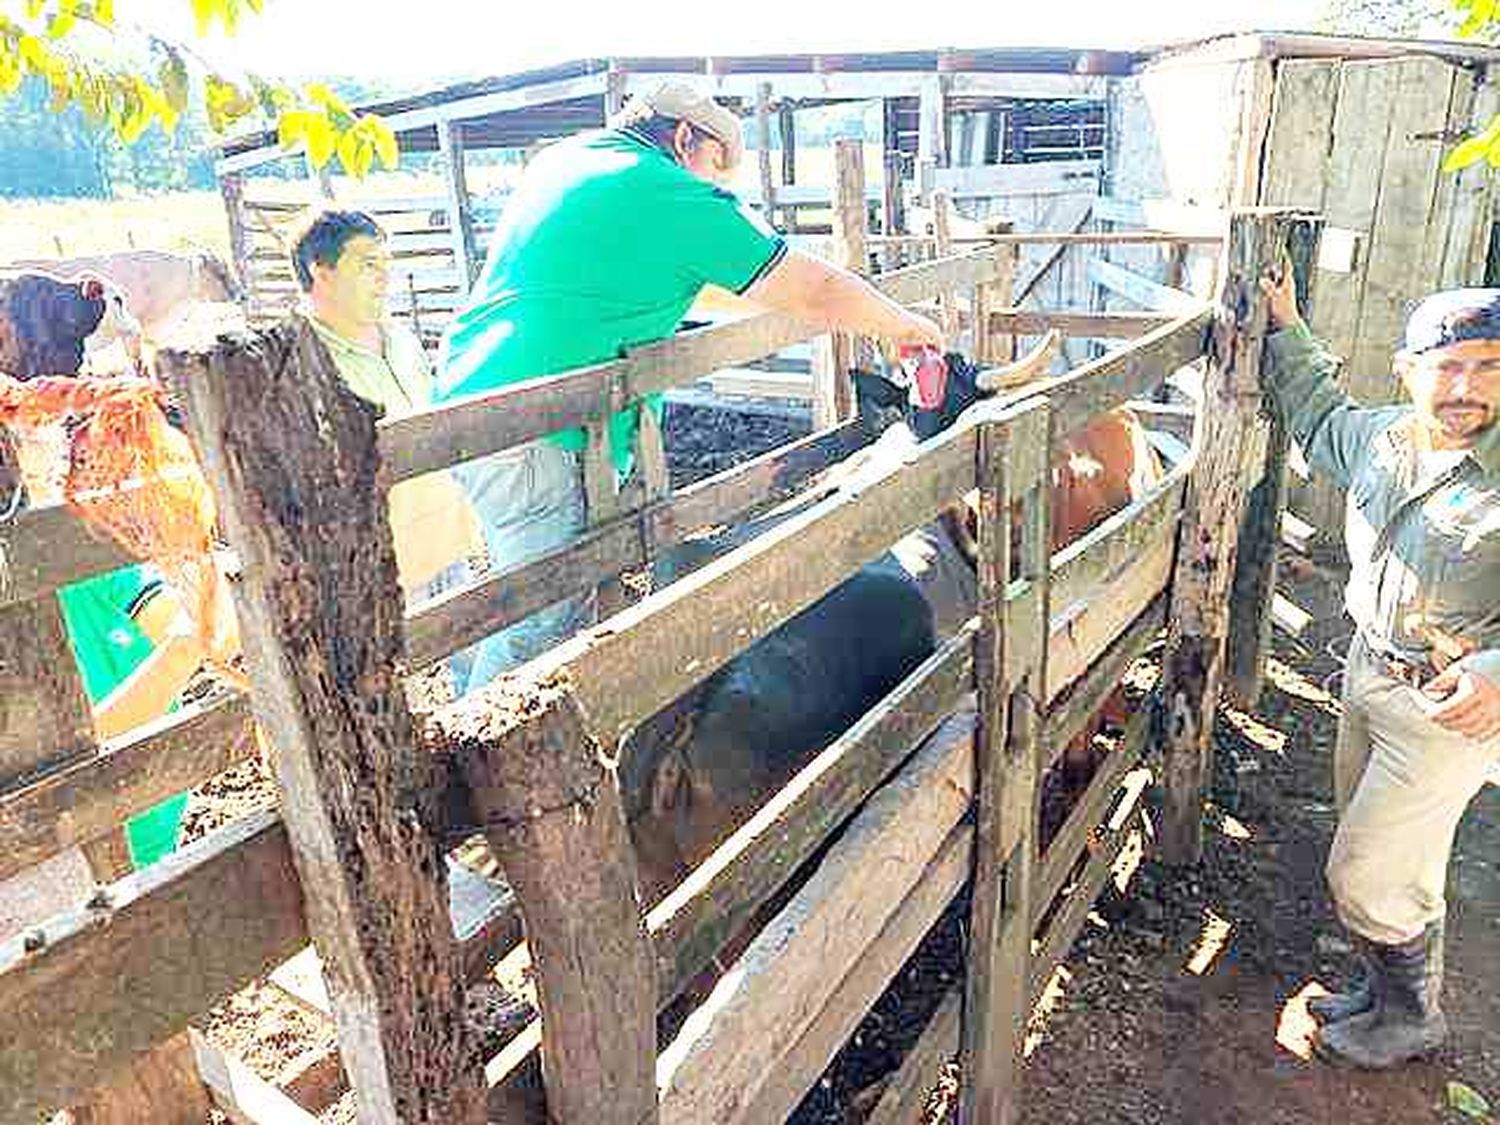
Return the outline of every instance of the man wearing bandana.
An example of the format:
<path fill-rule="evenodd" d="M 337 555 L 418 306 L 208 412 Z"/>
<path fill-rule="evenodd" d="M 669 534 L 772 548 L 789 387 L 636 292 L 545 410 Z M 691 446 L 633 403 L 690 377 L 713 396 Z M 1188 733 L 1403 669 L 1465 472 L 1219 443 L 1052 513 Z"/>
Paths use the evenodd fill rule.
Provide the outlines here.
<path fill-rule="evenodd" d="M 1446 874 L 1455 832 L 1466 809 L 1500 762 L 1500 426 L 1500 289 L 1457 289 L 1429 296 L 1412 312 L 1394 365 L 1411 403 L 1367 408 L 1349 400 L 1332 379 L 1339 363 L 1311 334 L 1298 314 L 1289 269 L 1262 283 L 1271 301 L 1271 394 L 1314 470 L 1328 474 L 1347 490 L 1346 538 L 1351 568 L 1345 604 L 1356 625 L 1344 684 L 1343 713 L 1334 759 L 1335 793 L 1340 816 L 1326 871 L 1335 906 L 1356 947 L 1361 970 L 1345 991 L 1309 1003 L 1320 1026 L 1314 1042 L 1323 1056 L 1369 1068 L 1386 1068 L 1431 1052 L 1448 1032 L 1441 1006 Z"/>

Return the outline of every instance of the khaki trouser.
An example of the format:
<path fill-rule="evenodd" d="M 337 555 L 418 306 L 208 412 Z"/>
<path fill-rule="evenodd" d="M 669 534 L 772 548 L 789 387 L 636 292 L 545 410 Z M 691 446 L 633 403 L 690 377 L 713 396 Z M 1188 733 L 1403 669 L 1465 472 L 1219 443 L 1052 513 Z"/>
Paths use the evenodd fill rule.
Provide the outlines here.
<path fill-rule="evenodd" d="M 1483 787 L 1500 758 L 1500 737 L 1479 742 L 1446 730 L 1427 718 L 1417 690 L 1388 675 L 1357 636 L 1350 652 L 1343 694 L 1344 711 L 1334 756 L 1335 792 L 1341 817 L 1325 870 L 1340 918 L 1350 930 L 1372 941 L 1391 945 L 1408 941 L 1445 914 L 1445 876 L 1457 826 L 1470 801 Z"/>

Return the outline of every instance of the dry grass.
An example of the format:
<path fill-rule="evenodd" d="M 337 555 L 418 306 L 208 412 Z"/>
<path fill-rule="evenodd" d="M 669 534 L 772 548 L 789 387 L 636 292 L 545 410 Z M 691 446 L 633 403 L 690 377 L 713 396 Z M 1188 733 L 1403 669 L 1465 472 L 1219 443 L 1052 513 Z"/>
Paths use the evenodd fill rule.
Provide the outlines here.
<path fill-rule="evenodd" d="M 209 250 L 225 258 L 229 257 L 229 237 L 222 201 L 217 192 L 192 192 L 107 200 L 80 199 L 0 202 L 0 263 L 18 260 L 84 256 L 137 248 L 179 251 L 195 247 Z"/>

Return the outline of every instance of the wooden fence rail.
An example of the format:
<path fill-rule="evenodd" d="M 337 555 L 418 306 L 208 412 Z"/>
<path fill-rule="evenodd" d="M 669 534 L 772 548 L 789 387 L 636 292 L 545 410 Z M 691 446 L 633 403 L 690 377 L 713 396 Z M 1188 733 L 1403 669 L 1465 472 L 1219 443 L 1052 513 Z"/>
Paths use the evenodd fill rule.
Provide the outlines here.
<path fill-rule="evenodd" d="M 0 945 L 0 1117 L 21 1119 L 74 1100 L 312 938 L 333 954 L 330 984 L 348 1071 L 369 1121 L 477 1119 L 479 1073 L 456 1067 L 456 989 L 518 936 L 515 905 L 498 907 L 459 945 L 443 940 L 442 794 L 457 784 L 476 790 L 503 867 L 517 870 L 546 1023 L 525 1029 L 484 1069 L 493 1106 L 544 1058 L 549 1103 L 563 1121 L 760 1120 L 785 1113 L 972 872 L 974 902 L 964 1018 L 937 1019 L 924 1058 L 962 1046 L 967 1119 L 984 1124 L 1014 1120 L 1019 1097 L 1018 1031 L 1034 995 L 1066 950 L 1121 849 L 1131 845 L 1149 729 L 1140 710 L 1046 852 L 1036 850 L 1038 774 L 1081 729 L 1168 619 L 1177 620 L 1183 537 L 1204 528 L 1202 455 L 1146 497 L 1056 556 L 1047 551 L 1051 442 L 1203 357 L 1213 313 L 1203 307 L 1159 323 L 1131 345 L 1030 390 L 980 408 L 907 459 L 813 502 L 761 536 L 535 661 L 495 697 L 455 705 L 426 724 L 422 754 L 393 692 L 402 662 L 435 659 L 530 605 L 528 592 L 499 609 L 480 602 L 509 596 L 495 580 L 411 616 L 405 654 L 389 632 L 350 667 L 348 642 L 367 629 L 352 616 L 301 633 L 292 592 L 331 561 L 332 535 L 302 556 L 259 547 L 257 712 L 294 752 L 283 766 L 291 833 L 270 813 L 222 829 L 81 910 Z M 980 489 L 980 614 L 817 758 L 648 914 L 637 911 L 620 811 L 597 797 L 620 737 L 968 490 Z M 385 551 L 390 543 L 372 467 L 379 458 L 406 477 L 604 416 L 627 400 L 764 352 L 803 327 L 763 316 L 644 349 L 625 358 L 361 432 L 336 387 L 319 385 L 350 443 L 336 454 L 362 470 L 340 477 Z M 0 875 L 17 871 L 245 754 L 250 732 L 244 699 L 214 701 L 0 795 Z M 798 485 L 837 457 L 852 435 L 839 428 L 620 518 L 551 560 L 571 589 L 708 521 L 755 508 L 769 487 Z M 236 546 L 283 541 L 268 521 L 277 488 L 299 487 L 268 450 L 297 448 L 309 419 L 289 402 L 274 415 L 286 431 L 238 434 L 210 407 L 228 382 L 197 378 L 193 413 L 219 490 L 262 498 L 233 507 Z M 849 821 L 816 873 L 744 953 L 720 995 L 651 1070 L 655 1015 Z M 105 548 L 77 564 L 45 553 L 79 531 L 71 517 L 39 512 L 5 535 L 15 604 L 118 562 Z M 999 281 L 1005 266 L 990 249 L 882 276 L 884 291 L 906 304 Z M 535 872 L 573 848 L 593 849 L 585 880 L 599 930 L 577 934 L 563 899 Z M 349 857 L 404 888 L 383 916 L 409 918 L 399 943 L 353 897 Z M 1239 246 L 1272 247 L 1280 229 L 1263 216 L 1237 218 Z M 379 778 L 375 811 L 347 807 L 362 762 Z M 591 1005 L 583 981 L 630 979 L 647 987 Z M 232 342 L 193 366 L 198 376 L 253 361 Z M 890 871 L 881 895 L 839 906 L 877 868 Z M 819 961 L 808 934 L 836 934 L 840 961 Z M 575 801 L 589 814 L 554 831 L 545 814 Z M 1182 700 L 1181 658 L 1169 658 L 1163 698 Z M 1173 797 L 1179 811 L 1198 798 L 1201 772 Z M 961 711 L 970 684 L 978 688 L 977 719 Z M 1019 554 L 1012 554 L 1012 509 L 1020 510 Z M 344 834 L 369 816 L 375 837 Z M 413 845 L 424 861 L 393 871 Z M 359 603 L 393 598 L 389 582 Z M 532 756 L 495 758 L 502 743 Z M 960 822 L 975 795 L 974 827 Z M 1241 285 L 1251 265 L 1227 271 Z"/>

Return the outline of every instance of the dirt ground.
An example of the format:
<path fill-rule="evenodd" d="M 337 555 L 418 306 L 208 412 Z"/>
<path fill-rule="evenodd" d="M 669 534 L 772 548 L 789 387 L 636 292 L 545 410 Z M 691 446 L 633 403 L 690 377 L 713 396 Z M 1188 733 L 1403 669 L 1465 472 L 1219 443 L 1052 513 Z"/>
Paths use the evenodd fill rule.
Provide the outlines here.
<path fill-rule="evenodd" d="M 1025 1072 L 1024 1125 L 1105 1125 L 1111 1123 L 1366 1125 L 1491 1120 L 1459 1112 L 1448 1084 L 1461 1083 L 1500 1106 L 1500 790 L 1487 789 L 1465 818 L 1450 875 L 1450 929 L 1445 1006 L 1452 1029 L 1450 1043 L 1434 1058 L 1390 1073 L 1368 1074 L 1306 1058 L 1305 1013 L 1298 999 L 1309 986 L 1339 987 L 1348 949 L 1326 898 L 1320 870 L 1336 823 L 1331 795 L 1331 753 L 1338 715 L 1335 648 L 1347 629 L 1339 614 L 1337 584 L 1326 574 L 1304 571 L 1285 585 L 1293 600 L 1319 617 L 1299 642 L 1277 632 L 1266 690 L 1254 714 L 1225 714 L 1216 736 L 1215 779 L 1203 862 L 1192 870 L 1172 870 L 1148 859 L 1122 896 L 1110 887 L 1065 963 L 1061 1004 L 1045 1019 Z M 881 1090 L 881 1079 L 959 969 L 957 914 L 932 935 L 799 1111 L 796 1125 L 860 1121 Z M 951 1122 L 955 1076 L 951 1074 L 929 1104 L 928 1123 Z M 1227 935 L 1222 950 L 1198 973 L 1187 968 L 1214 932 Z"/>

